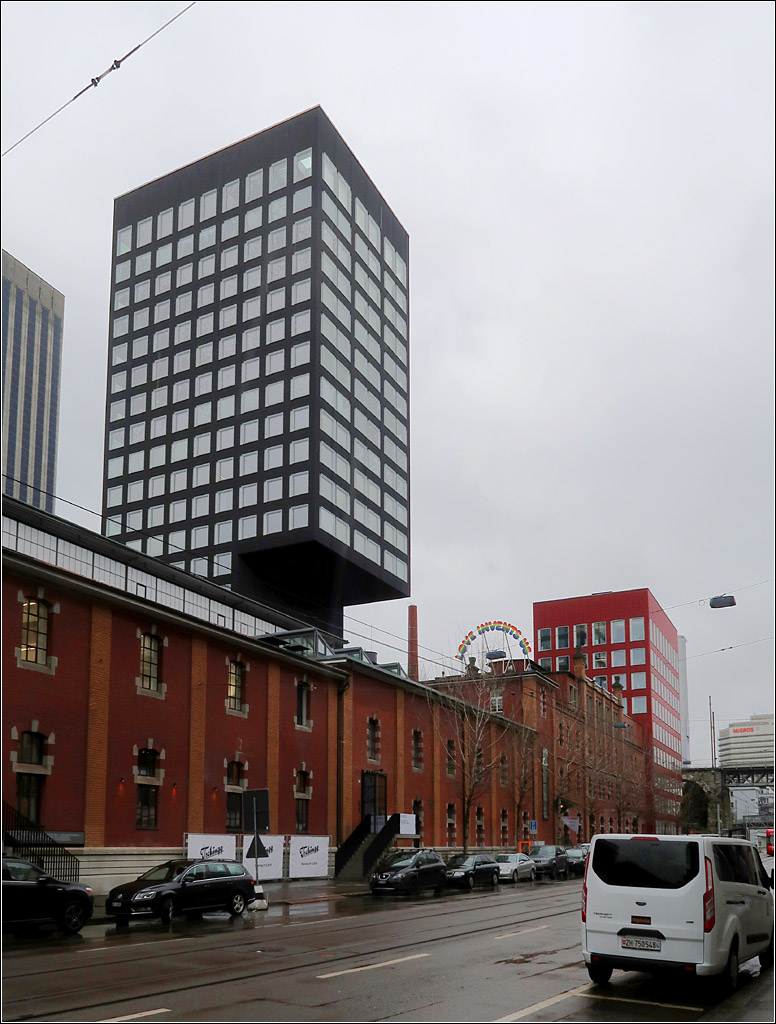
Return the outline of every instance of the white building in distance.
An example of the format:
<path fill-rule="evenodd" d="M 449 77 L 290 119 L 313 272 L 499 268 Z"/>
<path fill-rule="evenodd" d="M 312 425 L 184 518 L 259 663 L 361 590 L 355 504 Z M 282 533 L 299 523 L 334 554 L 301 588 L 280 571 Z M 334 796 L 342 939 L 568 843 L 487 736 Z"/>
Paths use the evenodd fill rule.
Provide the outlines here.
<path fill-rule="evenodd" d="M 748 721 L 731 722 L 727 727 L 719 730 L 718 740 L 719 762 L 720 768 L 747 767 L 765 767 L 774 765 L 774 712 L 765 714 L 751 715 Z"/>

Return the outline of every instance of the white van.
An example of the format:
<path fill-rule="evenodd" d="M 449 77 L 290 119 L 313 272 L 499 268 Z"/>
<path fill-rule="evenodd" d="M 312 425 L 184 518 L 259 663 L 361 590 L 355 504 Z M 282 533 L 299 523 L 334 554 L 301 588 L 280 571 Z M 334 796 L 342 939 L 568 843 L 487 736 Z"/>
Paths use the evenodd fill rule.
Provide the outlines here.
<path fill-rule="evenodd" d="M 673 968 L 698 976 L 721 975 L 724 986 L 730 990 L 736 988 L 739 964 L 758 955 L 763 968 L 774 965 L 774 920 L 773 873 L 768 877 L 754 845 L 744 840 L 695 835 L 661 835 L 595 834 L 586 864 L 582 908 L 582 942 L 584 959 L 592 981 L 602 984 L 608 982 L 614 968 L 647 972 Z"/>

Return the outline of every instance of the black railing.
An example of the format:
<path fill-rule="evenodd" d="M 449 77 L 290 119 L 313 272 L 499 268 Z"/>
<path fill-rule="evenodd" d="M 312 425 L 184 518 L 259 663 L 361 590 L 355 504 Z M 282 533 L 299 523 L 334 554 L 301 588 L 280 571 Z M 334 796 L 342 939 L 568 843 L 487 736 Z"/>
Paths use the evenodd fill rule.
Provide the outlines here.
<path fill-rule="evenodd" d="M 365 851 L 363 855 L 363 876 L 367 875 L 399 833 L 400 829 L 400 815 L 396 813 L 389 817 L 383 827 Z"/>
<path fill-rule="evenodd" d="M 41 828 L 34 824 L 17 810 L 3 801 L 3 852 L 28 861 L 39 867 L 48 875 L 64 881 L 79 881 L 80 864 L 77 858 L 73 855 Z"/>
<path fill-rule="evenodd" d="M 338 848 L 335 855 L 335 877 L 342 870 L 370 833 L 372 816 L 367 814 L 360 822 L 344 842 Z"/>

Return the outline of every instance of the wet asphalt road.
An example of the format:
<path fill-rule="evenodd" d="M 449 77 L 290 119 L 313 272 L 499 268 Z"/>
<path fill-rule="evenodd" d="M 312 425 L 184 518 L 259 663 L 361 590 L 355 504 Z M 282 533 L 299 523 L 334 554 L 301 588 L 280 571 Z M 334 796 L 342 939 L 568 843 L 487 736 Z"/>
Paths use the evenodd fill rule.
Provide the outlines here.
<path fill-rule="evenodd" d="M 739 993 L 719 1004 L 707 982 L 616 972 L 609 987 L 591 986 L 581 959 L 579 932 L 580 880 L 530 883 L 413 899 L 354 897 L 312 904 L 272 906 L 269 911 L 232 919 L 218 913 L 196 921 L 176 920 L 168 927 L 149 920 L 119 932 L 114 925 L 89 925 L 80 936 L 65 938 L 52 931 L 7 938 L 3 952 L 3 1020 L 76 1021 L 515 1021 L 773 1021 L 773 971 L 760 975 L 756 960 L 743 967 Z"/>

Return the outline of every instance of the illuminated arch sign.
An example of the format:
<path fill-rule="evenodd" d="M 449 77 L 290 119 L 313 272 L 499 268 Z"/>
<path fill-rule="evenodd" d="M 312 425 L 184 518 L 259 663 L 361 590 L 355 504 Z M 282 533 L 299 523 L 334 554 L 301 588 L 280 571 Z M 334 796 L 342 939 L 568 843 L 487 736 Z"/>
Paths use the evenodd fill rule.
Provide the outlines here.
<path fill-rule="evenodd" d="M 459 646 L 457 655 L 458 659 L 463 660 L 469 648 L 478 636 L 482 636 L 489 632 L 498 631 L 518 641 L 520 647 L 523 653 L 527 658 L 531 658 L 531 650 L 530 643 L 518 628 L 510 623 L 503 621 L 490 621 L 482 623 L 466 635 Z"/>

